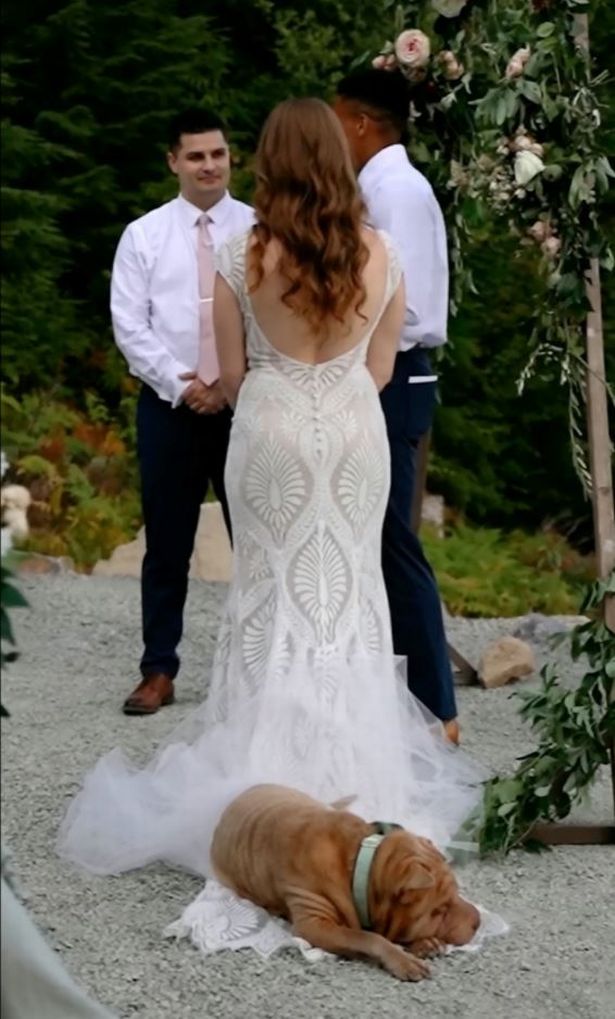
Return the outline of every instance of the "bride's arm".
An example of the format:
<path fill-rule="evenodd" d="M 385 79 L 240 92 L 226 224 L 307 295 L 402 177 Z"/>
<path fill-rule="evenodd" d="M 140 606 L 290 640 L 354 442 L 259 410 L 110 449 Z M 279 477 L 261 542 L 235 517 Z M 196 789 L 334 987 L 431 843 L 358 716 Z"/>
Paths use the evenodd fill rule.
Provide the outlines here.
<path fill-rule="evenodd" d="M 244 323 L 238 299 L 226 280 L 218 273 L 215 280 L 213 318 L 217 352 L 220 369 L 220 383 L 224 394 L 231 407 L 235 406 L 240 388 L 247 370 Z"/>
<path fill-rule="evenodd" d="M 381 317 L 372 335 L 367 352 L 366 364 L 379 391 L 383 389 L 392 377 L 395 359 L 399 346 L 405 311 L 405 294 L 403 280 L 401 280 Z"/>

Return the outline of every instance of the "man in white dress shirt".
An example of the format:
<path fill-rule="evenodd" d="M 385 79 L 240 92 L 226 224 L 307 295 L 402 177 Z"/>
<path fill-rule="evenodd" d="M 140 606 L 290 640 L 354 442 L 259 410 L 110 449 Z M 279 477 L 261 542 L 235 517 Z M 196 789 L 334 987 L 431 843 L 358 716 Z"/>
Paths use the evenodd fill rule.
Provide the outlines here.
<path fill-rule="evenodd" d="M 399 72 L 371 69 L 350 74 L 338 84 L 334 106 L 348 139 L 371 226 L 387 231 L 397 244 L 403 266 L 407 308 L 393 378 L 381 395 L 391 450 L 391 493 L 383 530 L 383 569 L 391 611 L 395 653 L 407 656 L 408 687 L 444 723 L 448 737 L 457 742 L 459 737 L 453 680 L 444 629 L 441 605 L 435 579 L 417 538 L 409 528 L 415 473 L 416 450 L 420 439 L 431 427 L 436 400 L 436 381 L 429 351 L 447 342 L 448 268 L 446 233 L 442 213 L 428 181 L 411 163 L 403 143 L 409 112 L 408 84 Z"/>
<path fill-rule="evenodd" d="M 189 110 L 173 119 L 169 138 L 168 165 L 178 179 L 179 196 L 131 223 L 121 237 L 112 269 L 111 307 L 115 341 L 127 360 L 130 372 L 142 381 L 137 413 L 137 437 L 146 546 L 142 570 L 142 616 L 144 649 L 140 665 L 142 680 L 123 705 L 126 714 L 149 714 L 174 701 L 174 679 L 179 669 L 177 647 L 181 639 L 190 560 L 201 507 L 210 483 L 220 502 L 230 531 L 223 476 L 232 417 L 219 385 L 212 324 L 213 252 L 219 245 L 252 225 L 253 209 L 229 196 L 230 154 L 223 121 L 207 110 Z"/>

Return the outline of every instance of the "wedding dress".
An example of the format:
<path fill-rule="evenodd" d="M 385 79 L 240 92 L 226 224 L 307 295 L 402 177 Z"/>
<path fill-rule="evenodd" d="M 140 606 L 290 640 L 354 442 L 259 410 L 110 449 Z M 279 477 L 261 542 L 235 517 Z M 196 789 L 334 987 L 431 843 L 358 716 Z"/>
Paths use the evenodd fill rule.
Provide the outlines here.
<path fill-rule="evenodd" d="M 244 319 L 249 367 L 235 410 L 226 471 L 226 483 L 234 534 L 234 572 L 220 628 L 208 699 L 171 736 L 148 767 L 139 771 L 117 749 L 98 762 L 70 807 L 60 833 L 59 852 L 92 872 L 115 874 L 159 859 L 209 877 L 208 847 L 221 810 L 241 790 L 265 780 L 297 788 L 327 803 L 353 795 L 351 810 L 365 818 L 398 822 L 447 850 L 480 800 L 483 772 L 443 738 L 441 726 L 409 692 L 393 655 L 387 599 L 381 571 L 381 532 L 389 485 L 388 440 L 378 392 L 365 363 L 370 336 L 400 281 L 399 263 L 386 234 L 387 270 L 382 307 L 358 344 L 346 353 L 315 366 L 279 353 L 259 327 L 245 283 L 246 235 L 241 235 L 219 251 L 216 265 L 238 297 Z M 288 927 L 210 880 L 172 931 L 189 934 L 204 951 L 249 945 L 266 954 L 292 940 Z"/>

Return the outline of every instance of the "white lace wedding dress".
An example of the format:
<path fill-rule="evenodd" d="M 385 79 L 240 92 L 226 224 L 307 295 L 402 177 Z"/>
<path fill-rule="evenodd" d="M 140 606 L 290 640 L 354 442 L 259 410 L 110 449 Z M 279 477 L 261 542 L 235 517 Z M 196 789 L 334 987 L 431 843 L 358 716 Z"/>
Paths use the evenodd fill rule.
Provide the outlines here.
<path fill-rule="evenodd" d="M 60 834 L 59 852 L 93 872 L 114 874 L 160 859 L 209 876 L 208 845 L 221 810 L 240 790 L 260 781 L 273 781 L 298 788 L 326 802 L 355 795 L 351 809 L 365 818 L 399 822 L 446 849 L 481 798 L 482 771 L 446 742 L 435 719 L 409 693 L 393 656 L 388 605 L 381 570 L 381 532 L 389 485 L 389 451 L 378 392 L 365 364 L 367 346 L 376 321 L 353 350 L 315 367 L 279 353 L 256 324 L 245 282 L 246 234 L 222 248 L 217 265 L 239 299 L 245 322 L 249 368 L 235 411 L 225 476 L 234 532 L 234 573 L 219 634 L 209 694 L 204 704 L 174 733 L 145 770 L 136 769 L 117 749 L 98 762 L 71 805 Z M 204 951 L 251 945 L 266 954 L 292 940 L 287 926 L 208 880 L 204 891 L 172 929 L 177 933 L 189 933 Z M 386 237 L 389 256 L 383 311 L 399 283 L 400 269 Z"/>

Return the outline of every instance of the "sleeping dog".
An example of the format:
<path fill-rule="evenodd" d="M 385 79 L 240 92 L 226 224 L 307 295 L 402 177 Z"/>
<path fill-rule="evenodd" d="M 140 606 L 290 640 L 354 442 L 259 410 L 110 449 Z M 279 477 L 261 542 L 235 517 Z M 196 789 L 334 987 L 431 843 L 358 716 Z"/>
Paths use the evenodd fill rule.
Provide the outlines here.
<path fill-rule="evenodd" d="M 447 944 L 462 945 L 471 940 L 481 921 L 477 909 L 461 897 L 450 866 L 431 842 L 395 826 L 382 837 L 376 837 L 378 824 L 371 824 L 344 809 L 332 809 L 295 790 L 277 785 L 257 785 L 240 794 L 225 810 L 215 830 L 210 854 L 216 877 L 238 895 L 291 922 L 294 934 L 312 945 L 341 956 L 371 958 L 400 980 L 419 980 L 430 975 L 426 957 L 439 954 Z"/>

